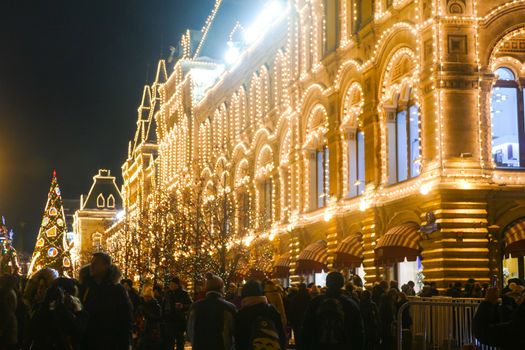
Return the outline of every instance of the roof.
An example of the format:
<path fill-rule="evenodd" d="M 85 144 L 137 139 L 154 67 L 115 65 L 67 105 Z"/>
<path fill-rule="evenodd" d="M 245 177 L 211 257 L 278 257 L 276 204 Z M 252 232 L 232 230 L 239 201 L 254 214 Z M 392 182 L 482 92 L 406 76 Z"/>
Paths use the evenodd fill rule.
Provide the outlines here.
<path fill-rule="evenodd" d="M 119 190 L 115 182 L 115 177 L 111 175 L 110 170 L 99 170 L 99 173 L 93 177 L 93 183 L 89 192 L 85 199 L 84 199 L 80 209 L 83 210 L 118 210 L 122 208 L 122 198 Z"/>
<path fill-rule="evenodd" d="M 206 57 L 215 60 L 222 61 L 225 55 L 227 48 L 227 44 L 230 39 L 230 35 L 237 26 L 238 23 L 245 28 L 250 26 L 256 19 L 261 12 L 267 0 L 252 0 L 248 1 L 244 0 L 217 0 L 215 5 L 202 31 L 203 36 L 196 53 L 193 59 L 200 59 Z"/>

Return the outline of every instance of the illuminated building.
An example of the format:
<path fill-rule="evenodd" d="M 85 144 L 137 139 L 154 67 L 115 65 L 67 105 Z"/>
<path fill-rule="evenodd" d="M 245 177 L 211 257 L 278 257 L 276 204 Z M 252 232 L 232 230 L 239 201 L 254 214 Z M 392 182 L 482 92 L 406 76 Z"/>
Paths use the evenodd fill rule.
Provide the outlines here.
<path fill-rule="evenodd" d="M 368 284 L 382 278 L 405 281 L 422 277 L 416 273 L 422 266 L 425 279 L 445 288 L 449 283 L 474 278 L 483 283 L 502 272 L 503 263 L 512 274 L 523 276 L 525 245 L 525 173 L 524 97 L 521 88 L 525 78 L 525 0 L 377 0 L 309 0 L 258 2 L 242 5 L 218 0 L 201 32 L 188 31 L 181 39 L 180 58 L 168 70 L 170 76 L 153 84 L 158 110 L 155 115 L 158 156 L 152 164 L 143 164 L 140 173 L 152 166 L 157 187 L 169 190 L 198 164 L 202 171 L 194 176 L 207 176 L 227 166 L 238 209 L 236 229 L 247 225 L 253 228 L 253 238 L 270 237 L 275 246 L 277 269 L 282 277 L 304 275 L 320 270 L 362 267 Z M 141 192 L 143 186 L 133 187 L 138 176 L 125 178 L 125 196 Z M 240 14 L 239 7 L 250 13 L 251 21 L 244 24 Z M 422 224 L 436 228 L 424 234 L 419 231 Z M 255 217 L 244 217 L 248 207 L 254 209 Z M 436 217 L 435 226 L 426 219 Z"/>
<path fill-rule="evenodd" d="M 93 177 L 93 183 L 87 196 L 81 196 L 80 203 L 80 208 L 75 212 L 73 222 L 73 230 L 75 234 L 75 239 L 74 250 L 72 257 L 74 261 L 74 265 L 77 269 L 90 262 L 91 256 L 94 252 L 105 250 L 107 248 L 105 231 L 113 224 L 115 216 L 122 208 L 122 200 L 120 192 L 115 182 L 115 177 L 111 175 L 110 170 L 99 170 L 98 174 Z"/>

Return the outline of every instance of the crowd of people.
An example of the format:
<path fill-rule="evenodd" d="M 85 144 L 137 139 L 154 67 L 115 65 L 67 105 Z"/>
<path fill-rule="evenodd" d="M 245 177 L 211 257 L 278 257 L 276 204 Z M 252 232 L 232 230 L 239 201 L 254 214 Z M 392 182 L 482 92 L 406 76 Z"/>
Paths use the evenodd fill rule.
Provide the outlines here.
<path fill-rule="evenodd" d="M 396 349 L 398 310 L 417 292 L 415 282 L 409 282 L 401 286 L 395 281 L 383 281 L 366 288 L 358 275 L 346 280 L 340 272 L 330 272 L 326 278 L 326 287 L 302 283 L 285 289 L 272 280 L 250 280 L 241 285 L 231 284 L 226 286 L 221 278 L 211 273 L 205 275 L 200 290 L 192 295 L 185 290 L 179 278 L 174 277 L 164 286 L 146 283 L 138 293 L 131 280 L 121 278 L 121 273 L 106 253 L 95 253 L 89 265 L 81 269 L 77 280 L 57 276 L 53 270 L 43 269 L 24 285 L 14 276 L 1 276 L 0 281 L 0 350 L 27 349 L 95 349 L 182 350 L 190 343 L 193 350 L 265 350 L 294 348 L 302 350 Z M 525 289 L 523 281 L 516 279 L 500 293 L 497 288 L 479 284 L 474 280 L 451 285 L 444 294 L 451 297 L 484 298 L 473 321 L 473 329 L 480 343 L 509 348 L 525 335 L 519 333 L 525 323 Z M 434 297 L 440 294 L 434 283 L 425 283 L 418 294 L 422 297 Z M 405 308 L 399 321 L 402 329 L 409 334 L 412 324 L 409 308 Z M 404 344 L 404 348 L 410 348 L 410 344 Z"/>

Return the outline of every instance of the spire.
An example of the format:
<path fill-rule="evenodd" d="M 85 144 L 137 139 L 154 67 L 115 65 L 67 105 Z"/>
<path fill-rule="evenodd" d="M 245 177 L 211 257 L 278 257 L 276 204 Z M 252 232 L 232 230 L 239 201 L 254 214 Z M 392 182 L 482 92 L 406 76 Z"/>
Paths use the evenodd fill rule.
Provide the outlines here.
<path fill-rule="evenodd" d="M 57 178 L 56 168 L 55 170 L 54 168 L 53 173 L 53 178 Z"/>

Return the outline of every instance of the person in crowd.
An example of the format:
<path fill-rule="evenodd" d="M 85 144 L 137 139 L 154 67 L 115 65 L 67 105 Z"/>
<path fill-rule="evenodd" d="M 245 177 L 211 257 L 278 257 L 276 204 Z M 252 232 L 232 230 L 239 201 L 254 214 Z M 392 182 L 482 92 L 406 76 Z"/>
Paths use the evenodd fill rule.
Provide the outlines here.
<path fill-rule="evenodd" d="M 413 322 L 411 316 L 409 307 L 405 307 L 402 312 L 401 327 L 402 327 L 403 337 L 402 336 L 403 344 L 402 349 L 410 349 L 412 337 L 411 328 Z M 398 293 L 398 299 L 396 305 L 396 311 L 400 310 L 404 304 L 408 303 L 408 299 L 406 294 L 402 293 Z M 397 311 L 396 313 L 396 319 L 397 317 Z"/>
<path fill-rule="evenodd" d="M 484 345 L 498 347 L 503 350 L 521 348 L 525 342 L 525 332 L 523 332 L 525 321 L 525 292 L 522 293 L 518 302 L 518 307 L 509 321 L 503 323 L 500 317 L 499 306 L 499 288 L 495 287 L 490 287 L 487 291 L 485 299 L 479 306 L 473 320 L 473 332 L 477 339 Z"/>
<path fill-rule="evenodd" d="M 52 284 L 54 280 L 58 278 L 59 274 L 56 270 L 49 268 L 45 268 L 36 272 L 30 279 L 27 283 L 24 292 L 23 298 L 31 314 L 34 307 L 38 304 L 44 301 L 46 294 L 47 290 Z"/>
<path fill-rule="evenodd" d="M 130 279 L 122 279 L 121 282 L 125 289 L 128 294 L 130 300 L 133 307 L 134 313 L 137 311 L 141 303 L 141 299 L 139 294 L 133 285 L 133 281 Z"/>
<path fill-rule="evenodd" d="M 430 284 L 427 283 L 423 285 L 423 287 L 419 293 L 419 296 L 423 298 L 429 298 L 433 296 L 432 294 L 432 290 Z"/>
<path fill-rule="evenodd" d="M 395 335 L 397 314 L 397 310 L 396 306 L 398 301 L 398 292 L 394 289 L 390 289 L 386 294 L 382 296 L 379 306 L 380 324 L 380 328 L 381 342 L 380 349 L 385 350 L 390 350 L 394 349 L 395 343 Z"/>
<path fill-rule="evenodd" d="M 439 291 L 438 291 L 436 282 L 432 281 L 431 283 L 430 281 L 431 295 L 434 296 L 439 296 Z"/>
<path fill-rule="evenodd" d="M 138 308 L 138 313 L 143 320 L 137 347 L 138 350 L 160 350 L 162 345 L 161 332 L 161 308 L 159 303 L 154 294 L 153 285 L 148 283 L 143 286 L 143 296 Z"/>
<path fill-rule="evenodd" d="M 16 313 L 18 303 L 16 291 L 15 292 L 16 277 L 11 275 L 4 275 L 0 277 L 0 349 L 7 350 L 16 349 L 18 342 L 18 323 Z"/>
<path fill-rule="evenodd" d="M 234 329 L 235 325 L 236 309 L 234 305 L 224 299 L 224 281 L 219 277 L 212 274 L 206 274 L 206 294 L 205 299 L 195 302 L 190 308 L 187 333 L 192 345 L 192 350 L 231 350 L 234 346 Z"/>
<path fill-rule="evenodd" d="M 301 345 L 303 350 L 346 350 L 363 349 L 364 341 L 364 337 L 363 320 L 358 305 L 352 300 L 343 295 L 342 290 L 344 283 L 344 278 L 341 273 L 333 271 L 329 273 L 326 278 L 327 291 L 325 295 L 319 296 L 311 300 L 306 311 L 303 327 L 303 331 L 301 339 Z"/>
<path fill-rule="evenodd" d="M 399 282 L 395 280 L 391 280 L 390 283 L 389 287 L 390 289 L 394 289 L 398 292 L 400 291 L 399 288 Z"/>
<path fill-rule="evenodd" d="M 360 302 L 360 310 L 363 318 L 365 338 L 364 343 L 364 350 L 373 350 L 377 349 L 380 340 L 379 333 L 379 312 L 376 304 L 372 301 L 371 296 L 371 292 L 368 290 L 364 290 L 361 295 Z"/>
<path fill-rule="evenodd" d="M 357 293 L 356 292 L 354 284 L 352 282 L 348 282 L 345 287 L 345 295 L 352 299 L 357 303 L 359 303 L 359 297 Z"/>
<path fill-rule="evenodd" d="M 163 299 L 163 291 L 162 286 L 156 283 L 153 286 L 153 294 L 155 299 L 160 303 Z"/>
<path fill-rule="evenodd" d="M 310 287 L 309 288 L 311 297 L 314 298 L 320 295 L 321 293 L 321 289 L 316 285 L 312 283 Z"/>
<path fill-rule="evenodd" d="M 462 286 L 461 282 L 455 282 L 454 284 L 450 285 L 446 292 L 446 296 L 454 298 L 460 298 L 462 294 L 461 289 L 462 291 Z"/>
<path fill-rule="evenodd" d="M 228 287 L 228 290 L 225 297 L 225 300 L 235 305 L 236 309 L 240 309 L 241 305 L 240 289 L 234 283 L 230 283 Z"/>
<path fill-rule="evenodd" d="M 168 291 L 165 294 L 162 307 L 163 321 L 162 329 L 163 349 L 172 350 L 176 344 L 176 350 L 184 350 L 185 342 L 185 332 L 187 325 L 187 313 L 191 305 L 192 301 L 187 291 L 183 289 L 182 283 L 178 277 L 173 277 L 170 282 Z"/>
<path fill-rule="evenodd" d="M 373 302 L 379 307 L 380 304 L 383 297 L 386 293 L 385 285 L 383 284 L 376 284 L 372 287 L 372 291 L 371 296 Z"/>
<path fill-rule="evenodd" d="M 28 342 L 32 350 L 63 349 L 80 349 L 83 344 L 82 337 L 86 328 L 88 315 L 83 309 L 82 304 L 77 296 L 78 291 L 74 280 L 62 277 L 54 281 L 52 285 L 47 291 L 43 302 L 39 303 L 36 307 L 30 322 L 30 329 Z"/>
<path fill-rule="evenodd" d="M 270 280 L 266 280 L 264 284 L 264 294 L 267 299 L 269 304 L 273 305 L 279 313 L 281 317 L 281 323 L 285 326 L 288 324 L 282 294 L 283 293 L 281 287 Z"/>
<path fill-rule="evenodd" d="M 300 283 L 298 287 L 297 293 L 294 298 L 290 300 L 289 322 L 294 334 L 295 342 L 299 350 L 301 343 L 300 337 L 302 333 L 302 326 L 307 308 L 311 298 L 305 283 Z"/>
<path fill-rule="evenodd" d="M 238 313 L 235 325 L 236 350 L 267 349 L 275 349 L 286 350 L 286 338 L 284 326 L 281 321 L 281 317 L 277 309 L 273 305 L 269 304 L 264 292 L 262 285 L 258 280 L 250 280 L 244 286 L 242 290 L 242 307 Z"/>
<path fill-rule="evenodd" d="M 83 341 L 83 349 L 89 350 L 94 349 L 128 349 L 130 345 L 133 322 L 131 302 L 125 289 L 119 282 L 121 275 L 120 270 L 113 264 L 110 256 L 102 252 L 93 254 L 90 264 L 80 270 L 82 292 L 80 298 L 84 305 L 85 310 L 89 315 L 86 332 Z"/>

